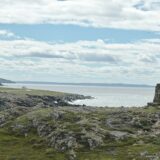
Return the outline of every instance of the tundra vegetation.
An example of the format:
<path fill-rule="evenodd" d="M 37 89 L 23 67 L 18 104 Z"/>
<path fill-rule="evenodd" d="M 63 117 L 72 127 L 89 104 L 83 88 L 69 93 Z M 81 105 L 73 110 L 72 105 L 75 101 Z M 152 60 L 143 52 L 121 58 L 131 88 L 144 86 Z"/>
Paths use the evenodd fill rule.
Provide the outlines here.
<path fill-rule="evenodd" d="M 80 95 L 76 95 L 56 92 L 36 90 L 30 90 L 25 88 L 21 89 L 13 89 L 0 87 L 0 159 L 5 160 L 84 160 L 160 160 L 160 106 L 133 107 L 127 108 L 121 107 L 117 108 L 101 107 L 75 106 L 68 103 L 70 101 L 77 99 L 87 98 Z"/>

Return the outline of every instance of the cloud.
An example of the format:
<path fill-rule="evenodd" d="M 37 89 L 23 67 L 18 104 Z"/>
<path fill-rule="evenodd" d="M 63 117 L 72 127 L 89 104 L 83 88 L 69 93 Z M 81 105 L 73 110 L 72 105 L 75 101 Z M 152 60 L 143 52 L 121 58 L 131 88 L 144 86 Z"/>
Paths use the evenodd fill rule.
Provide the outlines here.
<path fill-rule="evenodd" d="M 134 29 L 156 31 L 160 31 L 160 4 L 159 0 L 128 0 L 130 1 L 122 0 L 112 0 L 108 1 L 104 0 L 48 0 L 33 0 L 35 1 L 27 0 L 0 0 L 0 23 L 6 23 L 13 24 L 11 23 L 22 24 L 42 24 L 46 23 L 55 24 L 74 24 L 82 26 L 86 26 L 102 28 L 106 28 L 108 27 L 113 28 L 130 29 Z"/>
<path fill-rule="evenodd" d="M 139 41 L 132 43 L 127 43 L 123 44 L 115 43 L 111 44 L 103 41 L 104 40 L 90 41 L 80 41 L 69 43 L 55 43 L 39 41 L 28 39 L 16 39 L 12 40 L 0 40 L 0 46 L 1 50 L 0 55 L 0 73 L 7 73 L 9 72 L 30 75 L 36 75 L 38 74 L 40 78 L 46 77 L 52 81 L 56 80 L 57 81 L 82 81 L 86 82 L 87 80 L 90 82 L 109 82 L 113 81 L 120 82 L 145 83 L 155 83 L 159 80 L 160 58 L 160 43 L 159 39 L 148 39 Z"/>
<path fill-rule="evenodd" d="M 12 32 L 5 30 L 0 30 L 0 36 L 11 37 L 15 37 L 15 34 Z"/>
<path fill-rule="evenodd" d="M 0 30 L 0 39 L 10 40 L 17 39 L 21 39 L 21 37 L 12 32 L 8 30 Z"/>
<path fill-rule="evenodd" d="M 160 1 L 158 0 L 152 0 L 144 1 L 146 0 L 141 0 L 140 2 L 135 5 L 135 8 L 136 6 L 138 10 L 139 9 L 146 11 L 155 10 L 159 10 L 160 8 Z"/>
<path fill-rule="evenodd" d="M 89 62 L 87 63 L 93 62 L 97 62 L 107 64 L 120 65 L 135 64 L 139 63 L 140 64 L 144 62 L 154 62 L 154 64 L 159 57 L 160 59 L 160 41 L 157 39 L 144 40 L 133 43 L 119 44 L 113 44 L 107 43 L 102 40 L 92 41 L 80 41 L 69 43 L 55 43 L 39 41 L 27 39 L 22 39 L 20 40 L 10 40 L 12 41 L 4 40 L 0 40 L 0 49 L 1 47 L 0 57 L 7 58 L 26 58 L 37 59 L 35 58 L 44 59 L 60 59 L 68 61 Z"/>

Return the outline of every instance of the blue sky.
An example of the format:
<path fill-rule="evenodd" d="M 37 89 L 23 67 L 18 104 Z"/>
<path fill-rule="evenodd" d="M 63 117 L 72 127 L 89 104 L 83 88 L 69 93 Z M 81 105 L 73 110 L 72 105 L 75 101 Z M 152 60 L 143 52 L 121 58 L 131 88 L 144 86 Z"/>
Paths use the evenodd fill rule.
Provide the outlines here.
<path fill-rule="evenodd" d="M 106 28 L 102 28 L 84 27 L 76 25 L 69 25 L 41 24 L 28 25 L 20 24 L 0 24 L 0 29 L 3 30 L 7 30 L 12 32 L 21 37 L 26 37 L 37 40 L 42 41 L 63 42 L 75 42 L 81 40 L 83 40 L 94 41 L 98 39 L 102 39 L 105 41 L 112 43 L 123 43 L 134 42 L 141 39 L 159 38 L 160 36 L 157 32 L 148 31 L 140 30 L 132 30 L 122 29 Z"/>
<path fill-rule="evenodd" d="M 20 0 L 10 1 L 12 0 L 4 1 L 0 0 L 0 32 L 0 69 L 1 77 L 13 80 L 50 81 L 59 82 L 84 82 L 115 83 L 137 83 L 154 84 L 160 81 L 160 76 L 159 72 L 160 66 L 160 4 L 159 0 L 133 0 L 129 1 L 119 0 L 112 0 L 108 2 L 104 0 L 68 0 L 64 1 L 50 0 L 44 0 L 26 1 Z"/>

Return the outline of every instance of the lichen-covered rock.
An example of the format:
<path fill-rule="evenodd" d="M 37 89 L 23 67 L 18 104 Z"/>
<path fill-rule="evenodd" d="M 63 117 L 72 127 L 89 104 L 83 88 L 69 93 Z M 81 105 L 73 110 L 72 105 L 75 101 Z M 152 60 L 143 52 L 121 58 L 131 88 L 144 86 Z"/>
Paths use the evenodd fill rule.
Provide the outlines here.
<path fill-rule="evenodd" d="M 3 113 L 3 115 L 0 115 L 0 126 L 4 124 L 6 121 L 6 117 Z"/>
<path fill-rule="evenodd" d="M 50 146 L 55 148 L 60 151 L 64 151 L 76 148 L 77 146 L 76 138 L 75 138 L 73 134 L 65 132 L 62 130 L 57 130 L 55 131 L 54 131 L 48 135 L 47 140 Z"/>

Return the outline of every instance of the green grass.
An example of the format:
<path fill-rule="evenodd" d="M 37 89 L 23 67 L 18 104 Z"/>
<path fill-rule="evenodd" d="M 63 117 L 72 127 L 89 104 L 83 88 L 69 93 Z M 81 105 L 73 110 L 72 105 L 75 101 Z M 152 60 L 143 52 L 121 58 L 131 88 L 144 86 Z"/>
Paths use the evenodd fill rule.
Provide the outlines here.
<path fill-rule="evenodd" d="M 29 135 L 28 137 L 16 136 L 9 134 L 8 131 L 4 130 L 5 129 L 0 129 L 0 160 L 64 160 L 65 158 L 65 157 L 64 153 L 59 153 L 57 152 L 52 148 L 47 147 L 45 143 L 42 141 L 44 140 L 34 135 Z"/>
<path fill-rule="evenodd" d="M 159 152 L 160 148 L 160 146 L 158 145 L 148 144 L 144 144 L 146 145 L 132 145 L 120 147 L 111 147 L 105 150 L 98 150 L 81 152 L 77 153 L 79 160 L 147 160 L 149 159 L 144 156 L 139 155 L 144 152 L 146 152 L 150 155 L 154 155 L 155 153 Z"/>
<path fill-rule="evenodd" d="M 41 90 L 30 89 L 20 88 L 22 89 L 12 88 L 0 87 L 0 92 L 3 92 L 15 94 L 23 96 L 27 94 L 30 95 L 45 96 L 62 96 L 67 95 L 70 93 L 58 92 L 53 91 Z"/>
<path fill-rule="evenodd" d="M 4 129 L 0 129 L 0 160 L 45 160 L 66 160 L 65 154 L 64 153 L 60 153 L 56 151 L 52 148 L 47 147 L 47 146 L 43 140 L 43 139 L 38 137 L 38 136 L 31 134 L 27 137 L 11 135 L 8 131 Z M 151 144 L 137 145 L 131 145 L 127 144 L 123 146 L 106 147 L 105 149 L 100 148 L 95 150 L 93 150 L 77 151 L 77 160 L 125 160 L 129 159 L 144 160 L 148 160 L 143 157 L 139 156 L 141 152 L 148 152 L 148 154 L 152 154 L 159 152 L 160 148 L 160 146 L 158 145 Z"/>

